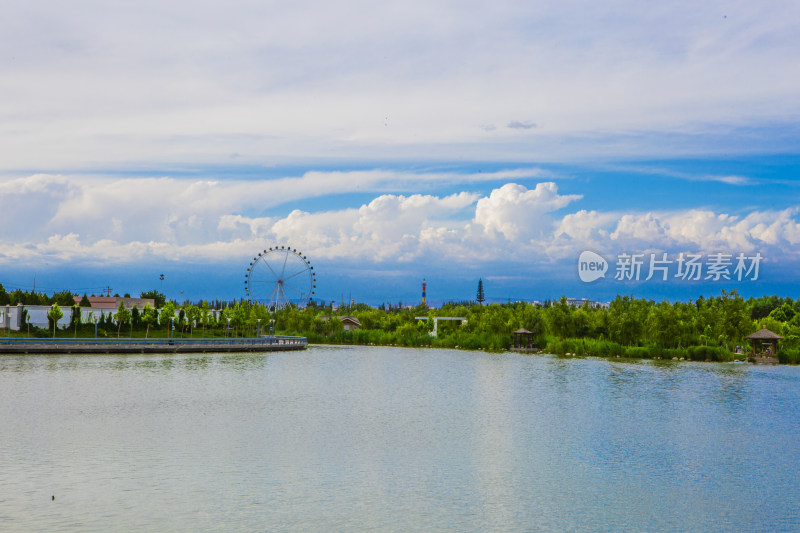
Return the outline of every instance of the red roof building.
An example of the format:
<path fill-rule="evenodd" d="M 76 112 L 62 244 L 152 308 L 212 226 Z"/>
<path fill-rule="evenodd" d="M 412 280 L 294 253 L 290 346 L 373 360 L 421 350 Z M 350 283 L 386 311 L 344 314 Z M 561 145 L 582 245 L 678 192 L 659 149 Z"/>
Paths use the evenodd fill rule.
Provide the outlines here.
<path fill-rule="evenodd" d="M 155 299 L 141 298 L 97 296 L 87 296 L 92 309 L 118 309 L 120 302 L 123 302 L 125 308 L 131 309 L 136 306 L 140 311 L 144 309 L 145 305 L 149 304 L 151 307 L 155 307 Z M 74 296 L 75 305 L 79 305 L 83 297 L 81 296 Z"/>

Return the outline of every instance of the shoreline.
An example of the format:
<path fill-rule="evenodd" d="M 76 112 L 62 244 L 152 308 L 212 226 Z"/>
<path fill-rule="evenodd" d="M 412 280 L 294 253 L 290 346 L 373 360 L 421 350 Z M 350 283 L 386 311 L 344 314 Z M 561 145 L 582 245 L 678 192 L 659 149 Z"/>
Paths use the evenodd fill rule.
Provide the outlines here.
<path fill-rule="evenodd" d="M 545 348 L 530 348 L 512 347 L 500 350 L 493 350 L 481 347 L 471 348 L 460 346 L 440 346 L 392 344 L 329 343 L 313 342 L 309 346 L 354 346 L 377 347 L 391 347 L 415 349 L 433 349 L 478 351 L 497 354 L 508 353 L 530 356 L 536 355 L 547 356 L 553 356 L 559 358 L 584 358 L 591 357 L 612 360 L 616 359 L 650 361 L 691 362 L 730 364 L 735 363 L 761 365 L 776 365 L 797 366 L 790 363 L 781 363 L 777 357 L 744 355 L 742 358 L 718 359 L 682 357 L 664 357 L 659 355 L 647 357 L 640 354 L 636 355 L 605 353 L 607 354 L 595 353 L 561 352 L 552 351 Z"/>

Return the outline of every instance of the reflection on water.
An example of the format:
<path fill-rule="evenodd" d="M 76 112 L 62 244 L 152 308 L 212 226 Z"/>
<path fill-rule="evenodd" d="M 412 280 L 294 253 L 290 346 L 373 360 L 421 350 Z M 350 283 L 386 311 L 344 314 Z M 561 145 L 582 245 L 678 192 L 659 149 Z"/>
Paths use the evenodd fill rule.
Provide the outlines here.
<path fill-rule="evenodd" d="M 105 356 L 17 356 L 0 358 L 0 531 L 146 530 L 195 531 L 311 530 L 596 531 L 639 530 L 800 530 L 800 516 L 794 503 L 800 498 L 799 368 L 661 361 L 639 361 L 487 354 L 466 351 L 364 347 L 313 347 L 305 351 L 268 354 L 209 354 Z"/>

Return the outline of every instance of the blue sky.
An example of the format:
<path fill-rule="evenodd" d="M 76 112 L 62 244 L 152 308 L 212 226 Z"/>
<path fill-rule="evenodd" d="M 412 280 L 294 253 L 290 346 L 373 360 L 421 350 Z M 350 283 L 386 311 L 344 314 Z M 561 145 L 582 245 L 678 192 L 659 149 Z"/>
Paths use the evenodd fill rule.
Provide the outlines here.
<path fill-rule="evenodd" d="M 255 252 L 276 244 L 302 249 L 316 267 L 320 299 L 417 303 L 423 277 L 432 302 L 473 298 L 479 276 L 490 300 L 545 299 L 564 295 L 608 300 L 618 293 L 684 300 L 735 288 L 744 295 L 781 294 L 798 297 L 800 257 L 800 84 L 796 3 L 674 2 L 659 7 L 630 1 L 592 2 L 307 2 L 286 5 L 236 0 L 225 4 L 145 1 L 125 7 L 78 0 L 68 5 L 52 2 L 8 6 L 0 31 L 0 204 L 6 222 L 0 229 L 0 281 L 8 288 L 65 289 L 94 292 L 107 285 L 122 294 L 162 287 L 174 299 L 230 299 L 243 296 L 244 273 Z M 577 276 L 577 258 L 583 250 L 594 250 L 614 265 L 619 254 L 762 254 L 758 280 L 641 281 L 607 278 L 584 284 Z"/>

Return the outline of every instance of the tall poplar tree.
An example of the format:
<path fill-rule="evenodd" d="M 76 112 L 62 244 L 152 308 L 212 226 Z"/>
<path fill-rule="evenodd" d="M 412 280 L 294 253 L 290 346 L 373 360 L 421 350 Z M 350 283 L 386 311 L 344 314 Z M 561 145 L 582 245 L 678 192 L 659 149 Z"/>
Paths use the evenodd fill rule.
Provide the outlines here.
<path fill-rule="evenodd" d="M 50 309 L 47 314 L 48 318 L 53 321 L 53 338 L 55 338 L 57 324 L 59 320 L 63 317 L 63 312 L 59 307 L 58 303 L 54 303 Z"/>

